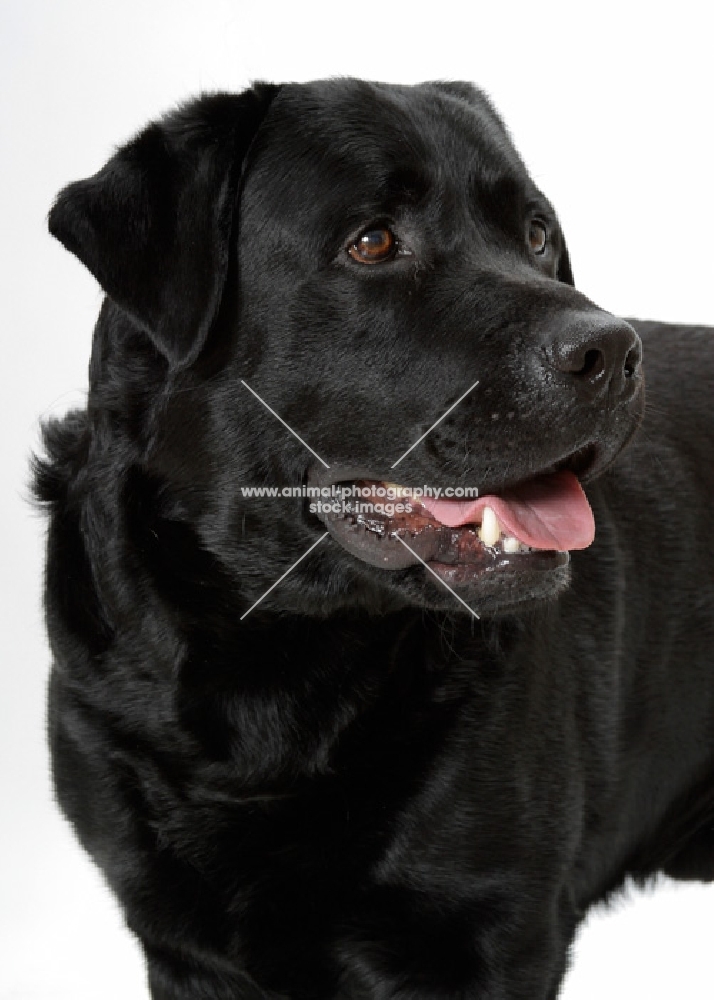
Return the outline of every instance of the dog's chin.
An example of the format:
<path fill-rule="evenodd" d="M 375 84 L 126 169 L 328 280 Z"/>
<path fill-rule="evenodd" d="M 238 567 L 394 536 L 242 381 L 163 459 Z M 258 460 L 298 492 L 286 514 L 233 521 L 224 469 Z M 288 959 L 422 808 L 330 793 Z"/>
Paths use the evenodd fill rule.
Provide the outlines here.
<path fill-rule="evenodd" d="M 504 564 L 492 572 L 486 571 L 472 576 L 462 571 L 461 567 L 446 567 L 431 563 L 429 569 L 413 567 L 393 576 L 391 585 L 399 588 L 409 603 L 436 611 L 472 614 L 479 617 L 496 618 L 556 599 L 569 586 L 571 577 L 569 553 L 565 552 L 555 554 L 543 553 L 543 560 L 538 564 L 532 561 L 529 566 L 508 566 Z M 552 561 L 549 555 L 558 555 Z"/>

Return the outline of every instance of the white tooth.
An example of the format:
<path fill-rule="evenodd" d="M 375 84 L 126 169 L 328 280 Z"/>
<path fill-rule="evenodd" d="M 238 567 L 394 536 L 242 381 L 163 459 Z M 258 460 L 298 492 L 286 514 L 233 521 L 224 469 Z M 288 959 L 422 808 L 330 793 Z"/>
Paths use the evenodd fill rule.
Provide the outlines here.
<path fill-rule="evenodd" d="M 487 546 L 492 547 L 496 545 L 500 537 L 500 527 L 494 511 L 489 507 L 484 507 L 482 513 L 482 520 L 479 535 L 480 540 Z"/>
<path fill-rule="evenodd" d="M 512 536 L 504 536 L 502 542 L 502 548 L 505 553 L 515 553 L 520 550 L 521 544 L 519 540 Z"/>

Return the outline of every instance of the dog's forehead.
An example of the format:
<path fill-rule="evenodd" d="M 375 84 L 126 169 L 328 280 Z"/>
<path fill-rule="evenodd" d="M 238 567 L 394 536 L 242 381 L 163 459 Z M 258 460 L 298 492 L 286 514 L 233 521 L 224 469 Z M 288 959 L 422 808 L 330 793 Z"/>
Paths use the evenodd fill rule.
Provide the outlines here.
<path fill-rule="evenodd" d="M 426 189 L 449 184 L 464 186 L 479 178 L 504 177 L 528 185 L 529 177 L 497 114 L 483 94 L 471 86 L 434 83 L 406 86 L 383 84 L 348 79 L 284 85 L 276 97 L 255 144 L 254 161 L 274 192 L 276 180 L 293 193 L 298 182 L 306 197 L 311 184 L 320 187 L 319 197 L 327 195 L 323 184 L 355 194 L 381 191 L 395 179 L 399 187 L 418 196 Z"/>

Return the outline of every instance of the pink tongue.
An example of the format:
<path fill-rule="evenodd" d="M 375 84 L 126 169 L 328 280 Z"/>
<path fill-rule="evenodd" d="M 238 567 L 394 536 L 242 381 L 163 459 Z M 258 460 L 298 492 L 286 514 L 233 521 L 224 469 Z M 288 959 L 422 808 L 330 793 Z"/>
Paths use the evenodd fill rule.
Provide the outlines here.
<path fill-rule="evenodd" d="M 437 521 L 450 527 L 480 522 L 482 509 L 487 506 L 494 511 L 503 530 L 533 548 L 564 551 L 587 548 L 594 540 L 595 526 L 591 508 L 576 476 L 570 471 L 561 471 L 528 482 L 512 490 L 505 490 L 501 496 L 482 496 L 474 501 L 443 500 L 424 497 L 419 501 Z"/>

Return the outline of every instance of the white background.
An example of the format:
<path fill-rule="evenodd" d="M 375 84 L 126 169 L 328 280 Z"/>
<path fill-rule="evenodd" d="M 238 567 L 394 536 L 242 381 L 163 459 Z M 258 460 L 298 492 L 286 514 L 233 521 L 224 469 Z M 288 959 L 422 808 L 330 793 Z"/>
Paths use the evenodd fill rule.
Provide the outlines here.
<path fill-rule="evenodd" d="M 552 198 L 564 223 L 577 283 L 594 300 L 617 314 L 713 324 L 714 218 L 712 131 L 712 33 L 705 3 L 536 3 L 366 2 L 314 3 L 122 0 L 0 0 L 2 312 L 2 503 L 0 755 L 0 999 L 11 1000 L 144 1000 L 146 995 L 139 953 L 99 878 L 77 847 L 51 802 L 43 729 L 44 695 L 48 658 L 40 612 L 42 521 L 26 504 L 27 455 L 37 441 L 38 419 L 83 400 L 91 331 L 101 297 L 91 277 L 46 234 L 45 217 L 55 192 L 67 182 L 94 172 L 119 143 L 150 118 L 201 89 L 239 89 L 252 79 L 295 80 L 347 74 L 399 83 L 446 77 L 477 82 L 493 97 L 541 188 Z M 696 1000 L 714 996 L 711 954 L 714 888 L 663 886 L 656 894 L 634 895 L 606 915 L 593 915 L 580 936 L 563 996 L 568 1000 L 639 997 Z"/>

